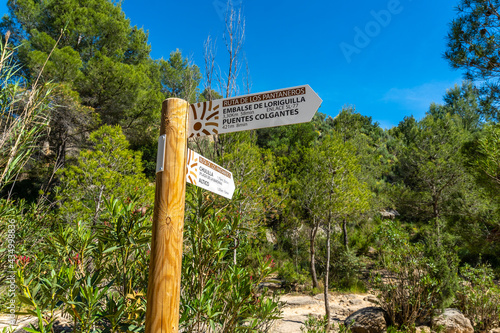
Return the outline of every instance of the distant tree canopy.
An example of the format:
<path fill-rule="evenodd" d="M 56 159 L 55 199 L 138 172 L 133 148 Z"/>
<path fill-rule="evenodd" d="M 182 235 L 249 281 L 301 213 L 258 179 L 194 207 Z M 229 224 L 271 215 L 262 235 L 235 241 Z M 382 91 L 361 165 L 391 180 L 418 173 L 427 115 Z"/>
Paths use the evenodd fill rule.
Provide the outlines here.
<path fill-rule="evenodd" d="M 42 79 L 62 83 L 73 91 L 77 93 L 77 99 L 82 105 L 92 108 L 102 123 L 113 125 L 120 124 L 132 144 L 151 141 L 156 135 L 161 101 L 166 97 L 181 97 L 192 101 L 196 100 L 199 93 L 197 88 L 201 78 L 198 67 L 189 63 L 178 50 L 172 53 L 169 60 L 153 60 L 150 56 L 151 47 L 148 43 L 148 33 L 141 28 L 131 26 L 120 5 L 108 0 L 68 0 L 39 1 L 29 0 L 14 1 L 10 0 L 8 4 L 10 15 L 4 16 L 0 27 L 3 34 L 10 30 L 14 40 L 19 46 L 17 56 L 23 66 L 24 76 L 30 80 L 40 73 L 48 55 L 52 52 L 50 59 L 43 69 Z M 78 106 L 74 105 L 66 105 L 66 112 L 70 114 L 78 111 Z M 71 128 L 71 132 L 81 132 L 83 128 Z M 53 123 L 52 127 L 61 127 Z"/>
<path fill-rule="evenodd" d="M 498 52 L 500 45 L 500 35 L 498 31 L 498 27 L 500 23 L 500 15 L 498 11 L 500 7 L 500 1 L 496 0 L 461 0 L 457 7 L 458 17 L 454 19 L 451 26 L 451 30 L 448 34 L 448 49 L 445 56 L 455 68 L 462 68 L 466 70 L 470 78 L 479 78 L 483 79 L 498 78 L 500 74 L 500 58 Z"/>
<path fill-rule="evenodd" d="M 428 113 L 437 118 L 443 119 L 447 114 L 459 116 L 460 119 L 464 128 L 469 131 L 474 132 L 481 128 L 485 120 L 485 114 L 489 114 L 489 105 L 485 105 L 481 103 L 479 90 L 475 87 L 471 81 L 464 81 L 461 86 L 457 85 L 447 91 L 443 98 L 445 104 L 443 105 L 432 103 Z"/>
<path fill-rule="evenodd" d="M 500 94 L 500 87 L 497 82 L 500 77 L 500 55 L 498 51 L 500 48 L 500 32 L 498 28 L 500 25 L 500 0 L 461 0 L 457 7 L 458 17 L 452 21 L 451 29 L 447 37 L 447 50 L 444 55 L 453 67 L 459 69 L 464 69 L 466 72 L 466 77 L 471 80 L 485 81 L 487 83 L 483 87 L 484 101 L 487 105 L 493 101 L 495 105 L 498 105 Z M 498 108 L 488 108 L 484 111 L 489 111 L 486 115 L 495 119 L 499 120 Z"/>

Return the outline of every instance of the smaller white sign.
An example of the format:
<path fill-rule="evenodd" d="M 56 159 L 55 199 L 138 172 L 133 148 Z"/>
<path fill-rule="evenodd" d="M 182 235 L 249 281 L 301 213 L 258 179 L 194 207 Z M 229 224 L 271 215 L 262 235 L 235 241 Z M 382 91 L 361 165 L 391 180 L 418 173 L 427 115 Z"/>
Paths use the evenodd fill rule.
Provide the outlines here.
<path fill-rule="evenodd" d="M 188 149 L 186 177 L 186 181 L 189 183 L 225 197 L 231 199 L 235 189 L 232 173 L 200 155 L 192 150 Z"/>

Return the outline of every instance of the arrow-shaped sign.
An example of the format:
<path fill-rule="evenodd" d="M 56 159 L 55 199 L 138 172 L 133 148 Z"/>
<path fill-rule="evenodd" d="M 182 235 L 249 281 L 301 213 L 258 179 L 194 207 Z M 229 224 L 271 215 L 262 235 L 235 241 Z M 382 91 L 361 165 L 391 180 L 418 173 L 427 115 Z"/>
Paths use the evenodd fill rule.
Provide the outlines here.
<path fill-rule="evenodd" d="M 231 199 L 235 189 L 232 173 L 200 155 L 192 150 L 188 149 L 188 154 L 186 168 L 186 181 L 189 183 L 205 189 L 225 197 Z"/>
<path fill-rule="evenodd" d="M 188 137 L 196 137 L 262 128 L 309 122 L 320 106 L 322 102 L 321 98 L 307 85 L 253 94 L 192 104 L 190 106 L 189 114 Z"/>
<path fill-rule="evenodd" d="M 186 181 L 189 183 L 225 197 L 231 199 L 235 189 L 233 177 L 231 172 L 214 163 L 188 148 L 187 152 L 186 175 Z M 166 143 L 165 145 L 166 135 L 159 136 L 158 145 L 157 162 L 156 173 L 164 171 L 163 167 L 164 165 L 165 153 Z"/>

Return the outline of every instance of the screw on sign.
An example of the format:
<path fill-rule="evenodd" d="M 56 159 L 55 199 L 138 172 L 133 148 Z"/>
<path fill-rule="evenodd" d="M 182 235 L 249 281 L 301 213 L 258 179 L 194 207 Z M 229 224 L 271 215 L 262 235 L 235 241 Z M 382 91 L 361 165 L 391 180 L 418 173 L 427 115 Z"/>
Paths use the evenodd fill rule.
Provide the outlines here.
<path fill-rule="evenodd" d="M 186 181 L 231 198 L 234 187 L 232 174 L 218 165 L 187 149 L 187 138 L 301 123 L 310 121 L 320 106 L 322 101 L 309 85 L 295 87 L 189 105 L 185 100 L 172 98 L 163 101 L 157 160 L 155 201 L 153 218 L 146 314 L 146 333 L 157 333 L 162 332 L 177 333 L 179 329 L 179 312 L 181 267 L 184 219 L 185 192 Z M 190 164 L 186 163 L 189 157 Z"/>

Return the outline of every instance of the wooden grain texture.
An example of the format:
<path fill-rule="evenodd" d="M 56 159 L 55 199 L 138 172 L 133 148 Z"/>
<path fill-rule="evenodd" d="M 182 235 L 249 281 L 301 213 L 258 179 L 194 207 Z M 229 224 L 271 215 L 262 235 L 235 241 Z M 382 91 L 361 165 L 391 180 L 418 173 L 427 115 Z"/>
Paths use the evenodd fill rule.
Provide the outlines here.
<path fill-rule="evenodd" d="M 171 333 L 178 332 L 181 270 L 184 220 L 186 179 L 185 178 L 187 146 L 187 113 L 189 104 L 181 99 L 171 98 L 163 101 L 160 135 L 166 134 L 166 140 L 164 170 L 156 174 L 156 186 L 152 232 L 152 240 L 147 297 L 146 325 L 145 329 L 146 333 Z"/>

